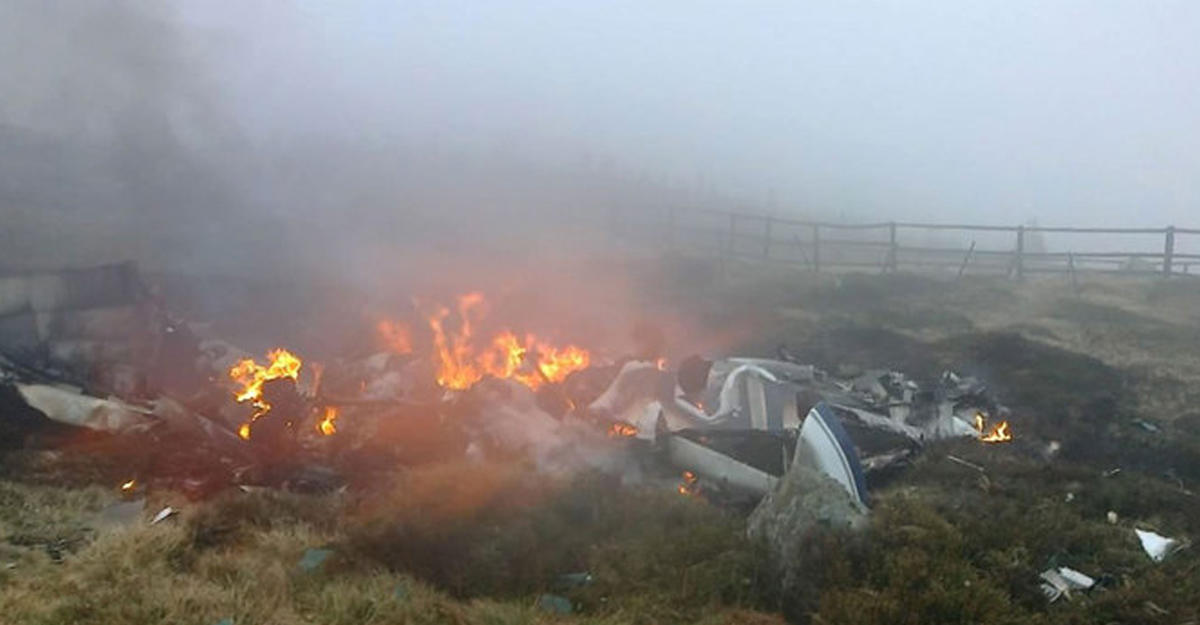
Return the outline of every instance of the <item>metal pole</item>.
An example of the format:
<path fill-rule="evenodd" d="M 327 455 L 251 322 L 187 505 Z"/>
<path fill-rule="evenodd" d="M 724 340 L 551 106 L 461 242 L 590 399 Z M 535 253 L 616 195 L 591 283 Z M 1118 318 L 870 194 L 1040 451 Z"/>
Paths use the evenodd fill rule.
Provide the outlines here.
<path fill-rule="evenodd" d="M 1024 271 L 1023 262 L 1024 240 L 1024 235 L 1025 229 L 1023 225 L 1019 225 L 1017 228 L 1017 233 L 1015 259 L 1015 268 L 1017 279 L 1023 279 Z"/>
<path fill-rule="evenodd" d="M 1079 286 L 1077 278 L 1073 252 L 1068 252 L 1068 265 L 1073 292 L 1077 295 L 1079 294 Z"/>
<path fill-rule="evenodd" d="M 889 256 L 889 270 L 893 273 L 897 271 L 898 265 L 897 227 L 895 222 L 893 221 L 889 223 L 889 237 L 890 241 Z"/>
<path fill-rule="evenodd" d="M 1166 232 L 1164 250 L 1163 273 L 1167 276 L 1172 275 L 1175 237 L 1175 226 L 1168 226 Z"/>

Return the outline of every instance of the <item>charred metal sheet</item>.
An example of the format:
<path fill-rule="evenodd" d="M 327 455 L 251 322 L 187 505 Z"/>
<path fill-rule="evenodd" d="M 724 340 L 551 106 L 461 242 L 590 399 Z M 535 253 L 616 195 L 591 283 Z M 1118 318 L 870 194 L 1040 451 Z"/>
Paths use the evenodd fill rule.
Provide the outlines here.
<path fill-rule="evenodd" d="M 668 453 L 673 464 L 679 468 L 691 471 L 707 479 L 715 482 L 759 495 L 764 495 L 774 489 L 778 482 L 778 478 L 728 456 L 681 436 L 670 436 L 668 442 Z"/>
<path fill-rule="evenodd" d="M 52 420 L 69 425 L 110 432 L 119 432 L 151 422 L 150 411 L 113 399 L 105 399 L 84 395 L 76 391 L 67 390 L 54 386 L 38 384 L 16 384 L 17 390 L 28 405 Z"/>

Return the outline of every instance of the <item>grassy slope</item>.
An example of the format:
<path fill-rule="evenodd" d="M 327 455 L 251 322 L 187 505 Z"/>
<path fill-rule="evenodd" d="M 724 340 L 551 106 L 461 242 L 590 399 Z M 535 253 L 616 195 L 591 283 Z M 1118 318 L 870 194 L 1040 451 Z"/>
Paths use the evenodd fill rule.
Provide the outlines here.
<path fill-rule="evenodd" d="M 783 341 L 820 365 L 896 366 L 921 377 L 951 366 L 983 375 L 1013 408 L 1017 442 L 994 448 L 963 440 L 931 446 L 910 469 L 878 488 L 871 529 L 859 536 L 817 534 L 798 557 L 811 573 L 780 597 L 756 547 L 742 538 L 741 521 L 695 500 L 657 492 L 617 487 L 596 475 L 569 481 L 536 476 L 511 465 L 436 466 L 405 474 L 386 489 L 354 496 L 314 498 L 264 493 L 227 495 L 205 504 L 184 505 L 185 515 L 162 524 L 97 535 L 85 529 L 88 519 L 115 495 L 107 488 L 68 486 L 10 470 L 0 485 L 0 616 L 3 623 L 212 623 L 229 616 L 238 624 L 260 623 L 777 622 L 780 610 L 794 620 L 824 623 L 1184 623 L 1199 618 L 1200 568 L 1194 548 L 1160 565 L 1151 564 L 1132 537 L 1133 525 L 1183 537 L 1200 534 L 1197 499 L 1180 491 L 1200 478 L 1200 424 L 1191 408 L 1200 369 L 1195 359 L 1197 290 L 1188 283 L 1095 283 L 1075 295 L 1062 284 L 982 282 L 949 285 L 916 278 L 772 276 L 756 271 L 714 289 L 673 290 L 673 302 L 721 325 L 753 316 L 754 331 L 738 351 L 770 354 Z M 1109 589 L 1048 607 L 1037 591 L 1037 572 L 1054 563 L 1104 577 Z M 541 592 L 564 592 L 581 610 L 572 617 L 555 616 L 535 608 Z M 305 548 L 330 545 L 338 554 L 316 573 L 304 573 L 296 566 Z M 584 570 L 596 576 L 591 586 L 563 590 L 554 581 L 560 573 Z M 179 500 L 172 493 L 154 493 L 147 513 Z M 1152 435 L 1133 424 L 1136 417 L 1162 423 L 1164 432 Z M 1062 442 L 1062 452 L 1050 462 L 1042 454 L 1050 439 Z M 947 460 L 949 454 L 983 466 L 982 473 Z M 1124 467 L 1117 477 L 1102 477 L 1104 469 Z"/>

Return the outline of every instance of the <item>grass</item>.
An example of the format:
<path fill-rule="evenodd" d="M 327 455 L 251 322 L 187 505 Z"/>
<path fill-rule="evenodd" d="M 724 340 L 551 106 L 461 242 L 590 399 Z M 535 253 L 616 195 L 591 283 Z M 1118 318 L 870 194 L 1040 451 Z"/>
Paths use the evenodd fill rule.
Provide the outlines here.
<path fill-rule="evenodd" d="M 1009 624 L 1162 623 L 1175 625 L 1199 621 L 1200 560 L 1194 547 L 1156 565 L 1143 553 L 1132 532 L 1135 526 L 1186 539 L 1200 535 L 1200 501 L 1188 492 L 1200 478 L 1200 411 L 1189 408 L 1186 388 L 1154 411 L 1154 388 L 1193 384 L 1187 359 L 1169 351 L 1150 359 L 1133 344 L 1148 337 L 1164 345 L 1191 313 L 1165 307 L 1190 305 L 1193 299 L 1156 287 L 1085 285 L 1080 301 L 1064 300 L 1060 289 L 980 280 L 951 286 L 918 278 L 772 276 L 770 283 L 742 281 L 688 300 L 699 318 L 725 324 L 738 301 L 757 322 L 754 340 L 730 351 L 770 355 L 781 341 L 818 366 L 894 367 L 926 379 L 949 367 L 982 376 L 1012 410 L 1016 442 L 988 447 L 969 440 L 929 445 L 909 468 L 875 492 L 870 527 L 859 534 L 817 531 L 788 557 L 803 564 L 805 574 L 785 584 L 766 568 L 763 548 L 745 538 L 742 517 L 656 487 L 622 485 L 600 474 L 546 476 L 521 463 L 434 463 L 403 469 L 368 487 L 326 496 L 231 491 L 203 503 L 185 503 L 177 493 L 150 491 L 146 516 L 168 503 L 184 509 L 179 518 L 98 533 L 90 520 L 116 498 L 113 488 L 129 471 L 118 462 L 96 463 L 87 455 L 8 453 L 0 480 L 0 623 L 213 624 L 230 617 L 236 625 L 311 623 L 708 623 L 918 624 L 945 623 Z M 1070 566 L 1103 581 L 1104 588 L 1049 605 L 1038 590 L 1038 573 L 1051 566 Z M 565 596 L 575 608 L 571 615 L 552 615 L 536 605 L 544 593 Z M 335 554 L 316 571 L 304 572 L 298 564 L 307 548 L 328 548 Z M 707 283 L 712 267 L 684 267 L 692 284 Z M 592 583 L 574 586 L 562 575 L 590 572 Z M 1159 422 L 1162 433 L 1145 432 L 1133 420 Z M 1051 439 L 1063 445 L 1053 459 L 1044 454 Z M 946 459 L 952 455 L 983 467 L 981 472 Z M 1165 309 L 1149 314 L 1138 297 Z"/>
<path fill-rule="evenodd" d="M 776 618 L 752 608 L 766 606 L 756 553 L 743 534 L 741 522 L 698 500 L 659 491 L 616 488 L 606 477 L 589 475 L 569 480 L 538 476 L 517 465 L 435 465 L 405 474 L 392 490 L 361 498 L 299 496 L 268 492 L 230 493 L 185 510 L 182 516 L 154 526 L 144 523 L 100 534 L 85 532 L 81 546 L 58 564 L 35 546 L 11 548 L 14 566 L 0 572 L 0 610 L 7 623 L 215 623 L 226 617 L 240 623 L 519 623 L 569 620 L 584 623 L 773 622 Z M 94 488 L 82 499 L 78 490 L 0 482 L 9 503 L 42 513 L 17 515 L 20 524 L 57 517 L 65 528 L 83 528 L 97 502 L 113 496 Z M 560 618 L 535 606 L 543 592 L 568 596 L 579 615 Z M 298 564 L 306 548 L 327 547 L 336 554 L 315 572 L 303 572 Z M 594 581 L 582 586 L 563 585 L 561 575 L 589 571 Z"/>

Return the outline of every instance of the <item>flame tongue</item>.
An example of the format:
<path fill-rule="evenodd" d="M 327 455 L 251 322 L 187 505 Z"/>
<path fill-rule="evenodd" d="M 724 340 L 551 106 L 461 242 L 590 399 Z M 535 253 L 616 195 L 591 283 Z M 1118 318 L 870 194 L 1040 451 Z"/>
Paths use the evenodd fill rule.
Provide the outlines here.
<path fill-rule="evenodd" d="M 337 431 L 334 421 L 335 422 L 339 415 L 339 409 L 333 406 L 325 407 L 324 418 L 317 424 L 317 429 L 322 435 L 329 436 L 335 434 Z"/>
<path fill-rule="evenodd" d="M 994 443 L 1009 442 L 1013 438 L 1009 424 L 1006 420 L 999 422 L 989 430 L 986 426 L 986 419 L 984 414 L 976 412 L 974 419 L 974 426 L 979 435 L 979 441 L 987 443 Z"/>
<path fill-rule="evenodd" d="M 302 364 L 301 358 L 282 348 L 270 351 L 267 355 L 270 363 L 261 366 L 252 359 L 242 360 L 230 369 L 229 377 L 242 387 L 234 392 L 236 400 L 240 403 L 250 402 L 256 409 L 250 420 L 239 427 L 238 433 L 241 438 L 250 439 L 250 425 L 271 410 L 271 406 L 263 398 L 262 388 L 265 382 L 282 378 L 297 380 Z"/>
<path fill-rule="evenodd" d="M 509 330 L 503 330 L 482 343 L 474 335 L 474 328 L 482 319 L 486 304 L 482 294 L 472 293 L 458 298 L 456 310 L 457 323 L 453 330 L 448 330 L 447 321 L 452 315 L 448 308 L 439 306 L 427 319 L 433 341 L 433 355 L 437 365 L 437 383 L 444 388 L 459 390 L 467 389 L 486 376 L 515 380 L 535 390 L 546 382 L 562 382 L 570 373 L 586 368 L 590 363 L 590 352 L 573 345 L 557 346 L 541 340 L 532 334 L 521 337 Z M 385 332 L 380 325 L 382 337 L 391 345 L 393 331 Z M 395 328 L 394 324 L 385 327 Z"/>

